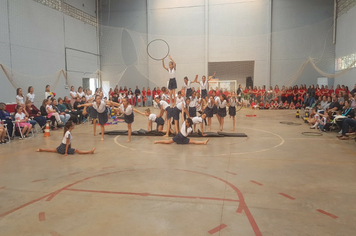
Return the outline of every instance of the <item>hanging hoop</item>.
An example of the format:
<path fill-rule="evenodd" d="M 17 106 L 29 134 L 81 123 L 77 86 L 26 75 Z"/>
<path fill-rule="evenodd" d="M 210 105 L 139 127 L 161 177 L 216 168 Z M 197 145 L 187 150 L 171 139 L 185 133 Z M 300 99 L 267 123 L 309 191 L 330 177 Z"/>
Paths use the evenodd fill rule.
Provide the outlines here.
<path fill-rule="evenodd" d="M 156 40 L 152 40 L 147 46 L 147 53 L 151 59 L 152 58 L 154 60 L 160 61 L 161 60 L 164 58 L 165 58 L 169 55 L 170 51 L 170 49 L 169 45 L 165 40 L 161 39 L 154 39 Z M 152 56 L 149 51 L 149 49 L 150 45 L 154 42 L 160 42 L 158 41 L 165 43 L 167 47 L 167 53 L 160 58 Z"/>

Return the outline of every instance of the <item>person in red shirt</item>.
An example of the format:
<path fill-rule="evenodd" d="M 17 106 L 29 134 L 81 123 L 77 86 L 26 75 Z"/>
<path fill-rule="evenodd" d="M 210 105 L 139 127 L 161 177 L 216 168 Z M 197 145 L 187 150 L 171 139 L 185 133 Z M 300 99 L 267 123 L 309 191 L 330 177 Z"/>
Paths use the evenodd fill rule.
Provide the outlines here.
<path fill-rule="evenodd" d="M 223 94 L 227 97 L 231 96 L 230 95 L 230 94 L 227 90 L 226 88 Z"/>
<path fill-rule="evenodd" d="M 213 95 L 213 88 L 211 87 L 208 94 L 209 94 L 209 97 Z"/>
<path fill-rule="evenodd" d="M 257 109 L 258 107 L 258 105 L 256 105 L 256 100 L 252 100 L 251 105 L 252 110 L 253 109 Z"/>
<path fill-rule="evenodd" d="M 128 95 L 128 91 L 126 86 L 124 86 L 124 88 L 123 92 L 125 95 L 126 98 Z"/>
<path fill-rule="evenodd" d="M 152 91 L 151 93 L 150 87 L 148 87 L 146 92 L 147 100 L 147 106 L 150 106 L 148 107 L 152 106 Z"/>
<path fill-rule="evenodd" d="M 265 109 L 269 109 L 270 108 L 270 104 L 267 102 L 266 101 L 264 108 Z"/>
<path fill-rule="evenodd" d="M 263 85 L 261 91 L 261 97 L 262 101 L 265 101 L 266 99 L 266 87 L 267 86 Z"/>
<path fill-rule="evenodd" d="M 154 99 L 152 99 L 154 102 L 155 97 L 156 99 L 157 91 L 155 87 L 154 88 L 152 92 L 152 98 Z"/>
<path fill-rule="evenodd" d="M 335 90 L 335 93 L 337 97 L 338 97 L 341 90 L 341 88 L 339 84 L 338 84 Z"/>
<path fill-rule="evenodd" d="M 161 93 L 161 91 L 159 87 L 158 86 L 156 92 L 159 97 L 160 97 Z"/>
<path fill-rule="evenodd" d="M 274 89 L 274 95 L 275 99 L 274 100 L 278 102 L 281 100 L 281 95 L 278 85 L 276 85 Z"/>
<path fill-rule="evenodd" d="M 147 100 L 145 87 L 144 86 L 141 92 L 142 98 L 142 102 L 144 108 L 146 104 L 146 102 Z"/>
<path fill-rule="evenodd" d="M 330 96 L 331 97 L 334 93 L 335 91 L 332 85 L 329 90 L 328 96 Z"/>
<path fill-rule="evenodd" d="M 219 97 L 221 93 L 218 89 L 219 88 L 217 88 L 215 96 L 218 97 Z"/>
<path fill-rule="evenodd" d="M 295 106 L 293 101 L 292 101 L 289 107 L 289 109 L 295 109 Z"/>

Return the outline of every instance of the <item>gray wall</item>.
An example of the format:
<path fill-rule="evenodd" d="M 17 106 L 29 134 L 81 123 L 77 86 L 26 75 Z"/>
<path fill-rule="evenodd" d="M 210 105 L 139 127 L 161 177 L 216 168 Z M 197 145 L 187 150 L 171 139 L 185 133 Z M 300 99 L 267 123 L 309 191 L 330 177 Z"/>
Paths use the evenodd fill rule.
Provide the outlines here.
<path fill-rule="evenodd" d="M 93 53 L 97 53 L 96 27 L 87 24 L 46 6 L 31 0 L 18 0 L 14 1 L 0 0 L 0 62 L 12 70 L 14 80 L 24 90 L 24 94 L 27 94 L 27 87 L 31 85 L 34 86 L 36 97 L 36 104 L 39 105 L 44 98 L 44 92 L 46 84 L 52 85 L 52 89 L 57 93 L 57 97 L 68 95 L 69 91 L 64 88 L 65 82 L 63 76 L 59 79 L 58 84 L 54 89 L 55 82 L 59 71 L 65 68 L 65 47 L 68 47 Z M 73 85 L 77 87 L 82 84 L 82 78 L 85 77 L 85 73 L 94 73 L 98 68 L 98 64 L 97 57 L 71 50 L 67 54 L 68 70 L 77 71 L 68 73 L 69 85 Z M 15 102 L 16 89 L 10 84 L 2 71 L 0 71 L 0 79 L 1 83 L 0 92 L 0 101 L 9 102 Z M 67 1 L 75 3 L 77 7 L 92 15 L 95 14 L 95 0 L 79 0 L 77 1 Z"/>
<path fill-rule="evenodd" d="M 356 7 L 353 7 L 346 13 L 340 16 L 337 20 L 337 26 L 336 49 L 336 58 L 348 55 L 356 52 L 356 29 L 355 25 L 356 19 Z M 339 76 L 335 78 L 335 85 L 339 84 L 341 85 L 343 84 L 349 87 L 350 91 L 355 86 L 356 82 L 356 68 L 353 68 L 343 75 Z"/>
<path fill-rule="evenodd" d="M 244 1 L 240 0 L 183 0 L 179 1 L 151 0 L 143 1 L 111 1 L 111 10 L 109 15 L 108 0 L 103 5 L 102 24 L 135 31 L 144 38 L 145 43 L 157 38 L 162 38 L 170 44 L 170 53 L 177 63 L 177 73 L 178 87 L 182 86 L 183 76 L 193 77 L 197 74 L 202 75 L 207 73 L 207 62 L 255 61 L 254 76 L 255 85 L 296 84 L 304 83 L 309 84 L 316 83 L 318 74 L 309 64 L 298 78 L 293 77 L 308 57 L 317 58 L 317 66 L 322 70 L 329 73 L 334 73 L 335 48 L 332 42 L 333 6 L 333 0 L 273 0 L 272 9 L 269 0 Z M 121 58 L 117 60 L 116 67 L 112 66 L 113 52 L 108 50 L 107 41 L 111 42 L 118 39 L 109 40 L 111 34 L 103 31 L 109 29 L 104 27 L 101 37 L 103 74 L 107 74 L 107 78 L 122 71 L 128 67 L 119 84 L 133 86 L 137 84 L 141 86 L 152 85 L 166 86 L 167 74 L 162 68 L 160 61 L 144 58 L 145 47 L 135 48 L 128 38 L 126 30 L 119 33 L 125 48 L 118 53 L 125 54 L 135 53 L 130 56 L 126 55 L 122 57 L 134 57 L 127 59 Z M 139 71 L 142 76 L 136 75 L 137 67 L 129 65 L 137 60 L 141 62 Z M 208 2 L 208 18 L 206 23 L 206 2 Z M 134 33 L 129 32 L 132 38 Z M 126 64 L 120 67 L 120 63 Z"/>
<path fill-rule="evenodd" d="M 321 76 L 308 64 L 305 69 L 298 79 L 293 77 L 301 66 L 309 57 L 318 58 L 317 65 L 322 71 L 329 73 L 334 73 L 334 68 L 335 48 L 332 41 L 333 37 L 333 14 L 334 0 L 300 0 L 296 1 L 290 0 L 273 0 L 272 19 L 272 45 L 271 78 L 272 84 L 284 85 L 305 84 L 316 84 L 317 78 Z"/>
<path fill-rule="evenodd" d="M 140 88 L 149 86 L 147 60 L 147 55 L 144 48 L 141 50 L 134 45 L 135 36 L 139 37 L 141 34 L 147 45 L 147 14 L 146 1 L 138 0 L 131 0 L 117 1 L 103 0 L 101 1 L 100 18 L 101 27 L 100 28 L 100 47 L 102 76 L 103 81 L 110 81 L 110 86 L 113 87 L 118 84 L 124 86 L 131 87 L 134 91 L 135 85 L 140 85 Z M 138 55 L 143 53 L 146 55 L 140 58 L 140 66 L 139 70 L 136 66 L 139 60 Z"/>

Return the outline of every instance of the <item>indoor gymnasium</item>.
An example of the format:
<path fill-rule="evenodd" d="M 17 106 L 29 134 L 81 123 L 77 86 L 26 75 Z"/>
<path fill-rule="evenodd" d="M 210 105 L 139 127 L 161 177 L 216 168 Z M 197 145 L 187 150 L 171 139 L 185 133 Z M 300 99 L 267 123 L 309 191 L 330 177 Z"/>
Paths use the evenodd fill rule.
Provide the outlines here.
<path fill-rule="evenodd" d="M 232 235 L 301 236 L 347 236 L 356 234 L 356 119 L 356 0 L 0 0 L 0 236 L 7 236 L 118 236 L 228 236 Z"/>

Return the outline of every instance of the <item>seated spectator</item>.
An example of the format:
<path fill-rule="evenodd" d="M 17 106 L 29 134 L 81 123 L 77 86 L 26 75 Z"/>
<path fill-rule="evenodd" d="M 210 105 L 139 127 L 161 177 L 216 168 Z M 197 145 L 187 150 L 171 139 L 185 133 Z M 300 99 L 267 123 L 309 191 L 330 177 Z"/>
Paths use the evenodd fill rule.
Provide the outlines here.
<path fill-rule="evenodd" d="M 289 106 L 289 109 L 293 109 L 291 110 L 295 109 L 295 106 L 293 101 L 292 101 Z"/>
<path fill-rule="evenodd" d="M 66 112 L 61 112 L 58 107 L 57 108 L 58 103 L 56 99 L 53 99 L 52 102 L 52 106 L 54 111 L 59 114 L 60 119 L 62 122 L 63 127 L 68 121 L 70 119 L 70 115 L 65 113 Z"/>
<path fill-rule="evenodd" d="M 321 109 L 325 111 L 329 108 L 330 103 L 328 103 L 327 98 L 326 96 L 323 96 L 321 103 L 320 101 Z"/>
<path fill-rule="evenodd" d="M 296 105 L 295 106 L 296 109 L 301 109 L 301 105 L 299 101 L 298 101 Z"/>
<path fill-rule="evenodd" d="M 48 99 L 47 98 L 46 105 L 47 118 L 49 118 L 53 116 L 54 116 L 56 120 L 58 125 L 63 125 L 63 123 L 60 117 L 58 111 L 57 113 L 55 109 L 54 111 L 52 104 L 51 106 L 51 101 L 52 100 Z"/>
<path fill-rule="evenodd" d="M 12 122 L 14 119 L 6 109 L 6 104 L 4 103 L 0 103 L 0 117 L 1 121 L 3 121 L 7 126 L 8 131 L 10 135 L 11 136 L 13 132 L 13 124 Z"/>
<path fill-rule="evenodd" d="M 64 99 L 64 104 L 66 108 L 70 113 L 71 114 L 75 115 L 76 116 L 79 123 L 82 123 L 83 120 L 82 111 L 78 111 L 74 109 L 70 103 L 70 102 L 67 96 L 65 96 Z"/>
<path fill-rule="evenodd" d="M 21 105 L 17 105 L 15 111 L 15 118 L 16 122 L 21 129 L 22 127 L 22 133 L 24 138 L 27 138 L 30 132 L 32 127 L 30 123 L 28 122 L 29 120 L 26 116 L 26 114 L 22 111 L 24 111 L 22 106 Z"/>
<path fill-rule="evenodd" d="M 1 122 L 0 124 L 0 144 L 5 144 L 6 142 L 5 138 L 7 133 L 7 130 Z"/>
<path fill-rule="evenodd" d="M 351 90 L 350 94 L 352 94 L 352 96 L 355 96 L 356 94 L 356 83 L 353 89 L 354 90 Z"/>
<path fill-rule="evenodd" d="M 250 105 L 251 105 L 251 108 L 254 109 L 258 109 L 259 107 L 256 100 L 253 100 Z"/>
<path fill-rule="evenodd" d="M 264 109 L 269 109 L 270 107 L 270 105 L 268 101 L 267 100 L 264 106 Z"/>
<path fill-rule="evenodd" d="M 71 113 L 67 108 L 64 103 L 64 102 L 62 98 L 58 98 L 58 103 L 57 108 L 59 109 L 60 113 L 65 113 L 65 114 L 70 116 L 69 121 L 72 121 L 74 123 L 79 124 L 79 122 L 78 117 L 74 114 Z"/>
<path fill-rule="evenodd" d="M 287 100 L 283 103 L 282 108 L 283 109 L 289 109 L 289 105 L 287 101 Z"/>
<path fill-rule="evenodd" d="M 342 131 L 341 135 L 337 136 L 340 140 L 347 140 L 350 138 L 347 135 L 347 133 L 349 133 L 351 127 L 353 133 L 354 131 L 355 133 L 356 126 L 356 122 L 355 118 L 347 118 L 343 121 L 342 126 Z"/>
<path fill-rule="evenodd" d="M 47 119 L 51 120 L 51 126 L 52 130 L 53 130 L 57 129 L 55 128 L 56 118 L 53 116 L 52 115 L 49 119 L 48 116 L 48 114 L 46 110 L 46 107 L 48 99 L 44 99 L 40 108 L 41 116 L 45 117 Z"/>
<path fill-rule="evenodd" d="M 342 108 L 340 104 L 337 99 L 337 96 L 334 94 L 332 97 L 332 101 L 329 106 L 329 110 L 333 112 L 340 111 L 341 111 Z"/>
<path fill-rule="evenodd" d="M 30 100 L 27 100 L 25 106 L 26 104 L 26 106 L 25 110 L 30 118 L 32 117 L 34 121 L 38 123 L 42 129 L 43 131 L 45 128 L 46 122 L 46 118 L 42 116 L 40 111 L 35 105 L 34 106 Z"/>

